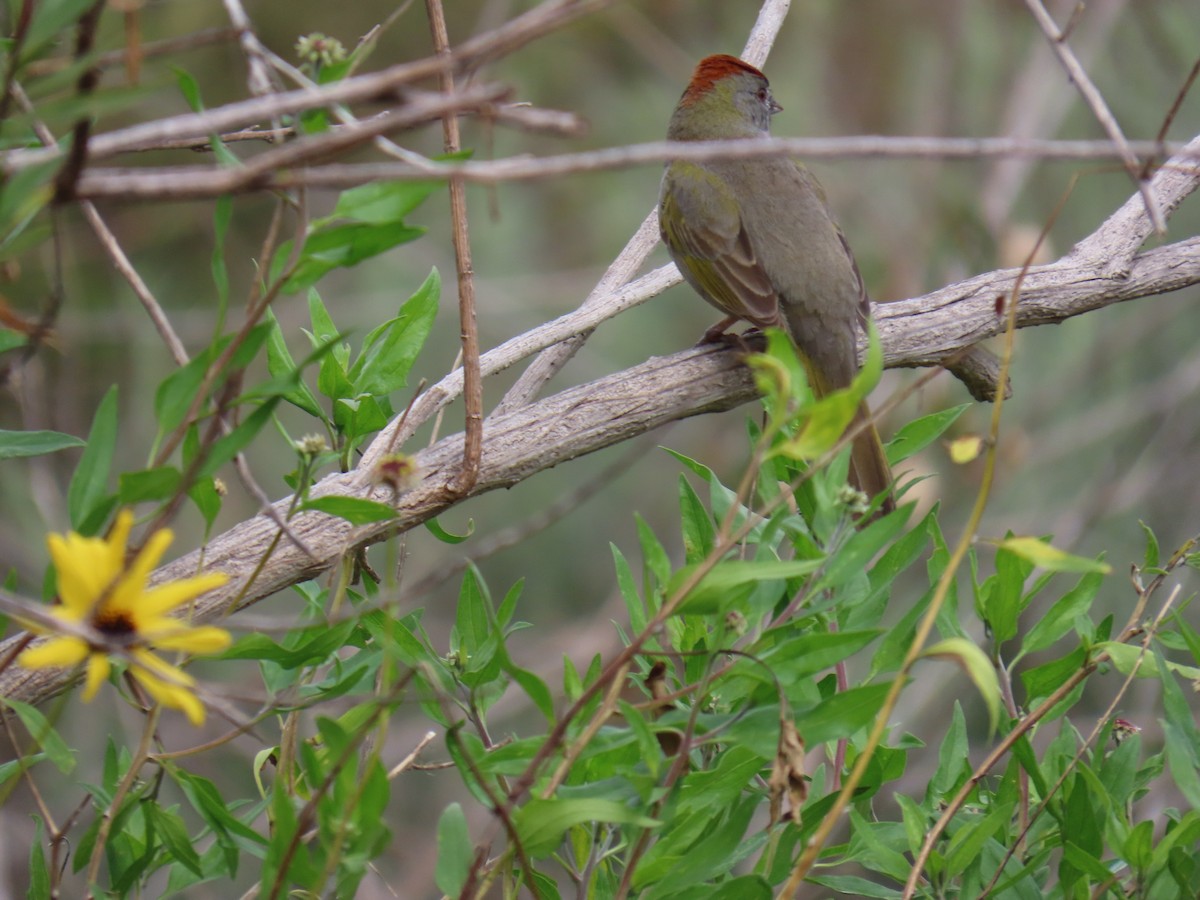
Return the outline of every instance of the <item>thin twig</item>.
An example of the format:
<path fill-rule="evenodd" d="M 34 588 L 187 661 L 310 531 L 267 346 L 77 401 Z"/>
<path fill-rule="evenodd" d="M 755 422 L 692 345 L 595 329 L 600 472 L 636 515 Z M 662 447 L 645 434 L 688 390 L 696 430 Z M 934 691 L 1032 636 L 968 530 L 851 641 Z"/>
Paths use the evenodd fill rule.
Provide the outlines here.
<path fill-rule="evenodd" d="M 461 494 L 467 494 L 477 481 L 482 447 L 483 397 L 473 269 L 470 246 L 465 186 L 461 179 L 451 179 L 449 186 L 453 249 L 455 253 L 464 380 L 465 421 L 462 467 L 455 478 L 452 490 Z M 449 59 L 451 51 L 442 0 L 425 0 L 435 54 Z M 447 153 L 457 153 L 462 147 L 457 117 L 452 110 L 443 115 L 444 146 Z M 456 87 L 453 72 L 447 67 L 439 73 L 439 86 L 449 100 L 456 95 Z"/>
<path fill-rule="evenodd" d="M 281 116 L 342 103 L 392 100 L 399 88 L 450 68 L 463 69 L 499 58 L 576 19 L 602 8 L 615 0 L 550 0 L 515 18 L 499 28 L 462 43 L 447 57 L 435 56 L 340 81 L 315 90 L 297 90 L 246 100 L 209 110 L 155 120 L 93 137 L 87 146 L 89 162 L 147 144 L 186 137 L 204 138 L 211 134 L 236 130 Z M 0 171 L 7 175 L 19 169 L 62 158 L 63 150 L 19 149 L 0 155 Z"/>
<path fill-rule="evenodd" d="M 236 29 L 239 42 L 247 61 L 247 86 L 251 95 L 257 97 L 270 96 L 275 90 L 270 78 L 270 68 L 267 64 L 265 49 L 255 33 L 250 19 L 246 13 L 240 0 L 222 0 L 232 25 Z"/>
<path fill-rule="evenodd" d="M 1052 48 L 1075 86 L 1103 129 L 1109 136 L 1142 197 L 1148 215 L 1157 233 L 1164 234 L 1166 230 L 1166 221 L 1150 183 L 1139 173 L 1139 161 L 1100 92 L 1089 77 L 1067 42 L 1065 34 L 1060 30 L 1041 0 L 1024 0 L 1034 18 L 1049 40 Z"/>
<path fill-rule="evenodd" d="M 655 142 L 543 157 L 521 156 L 503 159 L 456 162 L 396 162 L 338 163 L 278 172 L 254 160 L 258 174 L 253 178 L 206 166 L 165 166 L 152 169 L 88 168 L 75 190 L 78 197 L 135 200 L 200 199 L 226 194 L 299 187 L 341 189 L 383 180 L 461 180 L 484 184 L 531 181 L 659 163 L 668 160 L 758 159 L 793 155 L 813 159 L 891 159 L 930 158 L 975 162 L 985 159 L 1025 156 L 1048 160 L 1110 160 L 1118 155 L 1111 142 L 1030 140 L 1002 138 L 960 138 L 862 136 L 846 138 L 780 138 L 701 142 Z M 1155 141 L 1134 141 L 1127 145 L 1139 160 L 1153 159 L 1165 150 L 1176 156 L 1171 165 L 1180 172 L 1196 171 L 1200 153 L 1176 142 L 1165 146 Z M 388 126 L 398 129 L 442 116 L 443 108 L 432 103 L 422 112 Z M 464 94 L 458 109 L 496 108 L 474 94 L 469 101 Z M 306 149 L 298 152 L 309 158 L 318 155 Z M 0 162 L 0 171 L 15 169 Z M 333 147 L 333 136 L 322 136 Z M 280 164 L 294 165 L 290 158 Z M 370 137 L 360 131 L 358 139 Z"/>

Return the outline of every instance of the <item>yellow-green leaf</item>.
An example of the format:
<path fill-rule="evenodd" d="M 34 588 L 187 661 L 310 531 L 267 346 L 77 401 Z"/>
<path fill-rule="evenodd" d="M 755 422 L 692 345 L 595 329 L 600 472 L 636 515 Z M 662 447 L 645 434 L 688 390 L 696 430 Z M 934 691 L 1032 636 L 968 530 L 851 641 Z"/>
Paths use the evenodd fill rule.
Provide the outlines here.
<path fill-rule="evenodd" d="M 1155 654 L 1148 652 L 1144 653 L 1140 646 L 1110 641 L 1096 644 L 1096 649 L 1106 653 L 1118 671 L 1125 675 L 1132 673 L 1136 665 L 1138 677 L 1153 678 L 1159 677 L 1159 667 Z M 1193 681 L 1200 681 L 1200 668 L 1189 666 L 1167 661 L 1167 668 L 1178 676 Z M 1140 666 L 1137 660 L 1141 659 Z"/>
<path fill-rule="evenodd" d="M 1108 575 L 1111 571 L 1111 566 L 1104 562 L 1074 555 L 1058 549 L 1036 537 L 1010 537 L 998 543 L 1000 547 L 1048 571 L 1086 573 L 1093 572 Z"/>
<path fill-rule="evenodd" d="M 988 708 L 990 728 L 994 732 L 998 724 L 1001 711 L 1001 698 L 998 678 L 991 662 L 979 647 L 965 638 L 956 637 L 944 640 L 928 647 L 921 656 L 925 658 L 947 659 L 960 665 L 982 695 Z"/>

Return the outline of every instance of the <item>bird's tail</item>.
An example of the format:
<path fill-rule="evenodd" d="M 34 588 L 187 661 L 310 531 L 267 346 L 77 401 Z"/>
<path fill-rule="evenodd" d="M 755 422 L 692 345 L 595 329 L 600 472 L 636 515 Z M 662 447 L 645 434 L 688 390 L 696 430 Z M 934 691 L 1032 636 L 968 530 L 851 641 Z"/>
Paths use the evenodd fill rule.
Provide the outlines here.
<path fill-rule="evenodd" d="M 880 509 L 881 514 L 895 509 L 895 501 L 891 495 L 892 473 L 879 434 L 872 421 L 870 410 L 865 402 L 859 406 L 850 427 L 856 429 L 865 422 L 865 426 L 852 441 L 849 479 L 852 485 L 872 499 L 884 493 L 884 499 Z"/>

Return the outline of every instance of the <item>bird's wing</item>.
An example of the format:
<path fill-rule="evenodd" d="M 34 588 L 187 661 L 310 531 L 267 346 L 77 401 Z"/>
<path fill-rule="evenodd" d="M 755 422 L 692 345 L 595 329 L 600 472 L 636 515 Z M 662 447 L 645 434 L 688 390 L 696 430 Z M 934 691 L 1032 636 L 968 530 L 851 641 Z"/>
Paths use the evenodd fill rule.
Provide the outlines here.
<path fill-rule="evenodd" d="M 780 324 L 778 293 L 760 263 L 741 219 L 733 192 L 725 182 L 708 170 L 694 164 L 674 163 L 667 177 L 675 182 L 663 192 L 660 223 L 663 239 L 688 279 L 713 304 L 730 315 L 762 327 Z"/>

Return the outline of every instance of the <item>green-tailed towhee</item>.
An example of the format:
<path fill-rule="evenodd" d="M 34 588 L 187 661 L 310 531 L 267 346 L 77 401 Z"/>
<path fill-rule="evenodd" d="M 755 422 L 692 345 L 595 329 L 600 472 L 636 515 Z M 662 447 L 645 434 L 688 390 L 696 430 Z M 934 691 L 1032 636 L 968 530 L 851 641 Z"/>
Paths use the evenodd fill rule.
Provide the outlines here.
<path fill-rule="evenodd" d="M 869 315 L 869 304 L 860 273 L 844 237 L 828 210 L 821 186 L 805 167 L 785 158 L 669 162 L 662 182 L 659 208 L 661 236 L 687 283 L 727 317 L 706 332 L 705 340 L 716 340 L 738 319 L 759 327 L 780 327 L 790 335 L 804 363 L 812 388 L 818 397 L 849 385 L 858 370 L 855 337 Z M 759 70 L 730 55 L 713 55 L 701 60 L 669 122 L 668 139 L 690 141 L 768 137 L 770 117 L 782 109 L 772 96 L 767 79 Z M 873 498 L 890 489 L 892 478 L 880 439 L 865 404 L 861 405 L 851 427 L 869 423 L 852 442 L 850 482 Z M 893 508 L 888 496 L 883 509 Z"/>

